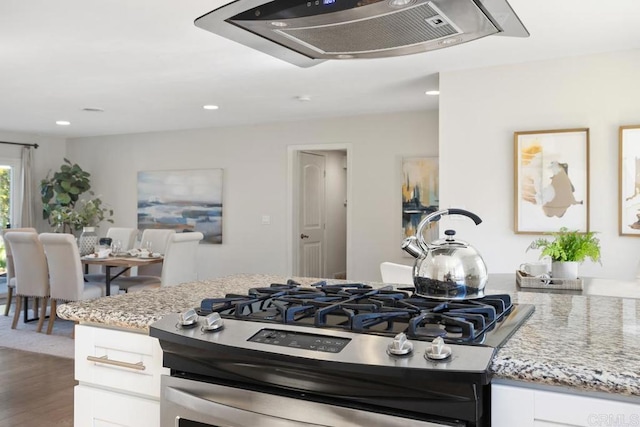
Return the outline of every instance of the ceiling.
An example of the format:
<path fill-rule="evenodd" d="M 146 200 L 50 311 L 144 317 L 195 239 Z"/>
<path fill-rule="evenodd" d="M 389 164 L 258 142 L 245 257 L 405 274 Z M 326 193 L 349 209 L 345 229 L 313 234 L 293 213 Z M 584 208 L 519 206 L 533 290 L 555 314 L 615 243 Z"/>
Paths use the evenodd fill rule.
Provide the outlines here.
<path fill-rule="evenodd" d="M 253 124 L 324 117 L 436 109 L 438 98 L 425 96 L 424 92 L 438 86 L 438 72 L 640 48 L 640 0 L 611 0 L 607 2 L 591 0 L 510 0 L 511 5 L 532 35 L 527 39 L 492 36 L 465 44 L 427 53 L 383 59 L 328 61 L 310 68 L 300 68 L 198 28 L 192 23 L 196 18 L 228 2 L 224 0 L 0 0 L 0 131 L 31 133 L 64 137 L 76 137 Z M 203 110 L 205 104 L 219 105 L 219 110 Z M 57 126 L 56 120 L 69 120 L 71 126 Z M 84 108 L 99 108 L 105 112 L 86 112 Z"/>

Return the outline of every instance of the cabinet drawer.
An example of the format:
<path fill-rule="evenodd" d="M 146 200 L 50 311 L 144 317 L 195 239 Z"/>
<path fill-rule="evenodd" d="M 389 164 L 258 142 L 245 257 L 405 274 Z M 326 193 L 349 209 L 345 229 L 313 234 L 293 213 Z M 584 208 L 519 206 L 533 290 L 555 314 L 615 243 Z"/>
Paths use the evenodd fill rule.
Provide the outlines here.
<path fill-rule="evenodd" d="M 74 426 L 110 427 L 158 427 L 160 423 L 160 405 L 158 401 L 130 395 L 124 395 L 101 389 L 79 385 L 74 388 Z"/>
<path fill-rule="evenodd" d="M 162 367 L 162 351 L 157 339 L 143 334 L 82 325 L 77 325 L 75 332 L 75 377 L 79 382 L 113 388 L 124 391 L 152 397 L 158 399 L 160 395 L 160 375 L 169 373 L 168 369 Z"/>
<path fill-rule="evenodd" d="M 535 420 L 548 421 L 564 425 L 587 427 L 592 426 L 629 426 L 640 425 L 640 405 L 624 402 L 580 395 L 575 395 L 545 391 L 535 391 Z"/>

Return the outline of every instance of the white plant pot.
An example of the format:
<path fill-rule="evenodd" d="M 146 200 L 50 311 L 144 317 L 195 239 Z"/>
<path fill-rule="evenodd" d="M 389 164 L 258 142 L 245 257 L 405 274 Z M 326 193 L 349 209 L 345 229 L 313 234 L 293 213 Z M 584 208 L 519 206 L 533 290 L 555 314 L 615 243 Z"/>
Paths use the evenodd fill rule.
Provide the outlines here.
<path fill-rule="evenodd" d="M 578 262 L 552 262 L 551 269 L 551 278 L 568 279 L 578 279 Z"/>

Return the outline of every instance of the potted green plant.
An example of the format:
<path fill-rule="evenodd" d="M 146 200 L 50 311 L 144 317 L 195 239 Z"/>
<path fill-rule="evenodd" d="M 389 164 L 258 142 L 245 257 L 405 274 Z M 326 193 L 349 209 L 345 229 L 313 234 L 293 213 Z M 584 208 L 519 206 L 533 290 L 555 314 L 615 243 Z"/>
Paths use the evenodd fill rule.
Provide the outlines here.
<path fill-rule="evenodd" d="M 84 194 L 95 195 L 90 189 L 90 174 L 77 165 L 65 158 L 60 170 L 42 180 L 40 188 L 43 206 L 43 218 L 48 220 L 49 224 L 53 226 L 56 232 L 65 232 L 77 234 L 82 229 L 78 242 L 81 255 L 92 253 L 98 240 L 95 228 L 103 221 L 113 223 L 111 217 L 114 211 L 105 207 L 100 197 L 95 197 L 87 199 L 79 197 Z"/>
<path fill-rule="evenodd" d="M 43 219 L 46 219 L 53 226 L 57 220 L 60 224 L 61 213 L 66 209 L 70 213 L 73 209 L 81 194 L 90 191 L 90 174 L 82 169 L 79 165 L 75 164 L 64 157 L 64 163 L 59 170 L 52 175 L 49 173 L 40 183 L 41 198 L 43 205 Z M 71 232 L 72 230 L 70 222 L 64 221 L 62 232 Z"/>
<path fill-rule="evenodd" d="M 50 217 L 50 223 L 59 230 L 66 229 L 73 231 L 78 231 L 90 227 L 94 228 L 104 221 L 113 223 L 111 217 L 113 214 L 113 210 L 105 207 L 99 196 L 92 199 L 80 199 L 73 207 L 67 206 L 62 206 L 52 209 Z"/>
<path fill-rule="evenodd" d="M 595 237 L 596 232 L 590 232 L 582 233 L 578 231 L 571 231 L 564 227 L 555 233 L 552 233 L 553 239 L 543 238 L 536 239 L 532 242 L 527 250 L 532 249 L 542 249 L 540 258 L 547 256 L 551 258 L 552 262 L 552 277 L 574 279 L 578 277 L 577 269 L 579 264 L 583 262 L 588 258 L 595 262 L 600 262 L 601 256 L 599 239 Z"/>

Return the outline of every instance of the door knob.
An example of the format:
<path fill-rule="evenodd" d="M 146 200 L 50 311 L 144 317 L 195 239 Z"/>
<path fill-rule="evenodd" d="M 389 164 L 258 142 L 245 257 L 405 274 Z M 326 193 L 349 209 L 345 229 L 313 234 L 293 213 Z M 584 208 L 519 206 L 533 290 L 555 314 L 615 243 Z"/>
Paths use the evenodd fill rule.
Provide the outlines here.
<path fill-rule="evenodd" d="M 300 237 L 302 239 L 309 238 L 309 236 L 305 234 L 301 234 Z"/>

